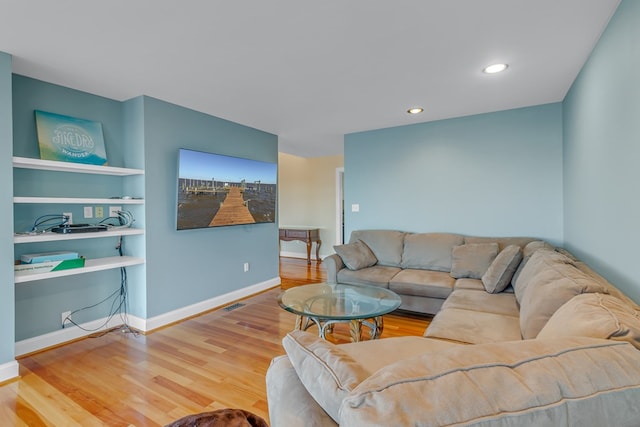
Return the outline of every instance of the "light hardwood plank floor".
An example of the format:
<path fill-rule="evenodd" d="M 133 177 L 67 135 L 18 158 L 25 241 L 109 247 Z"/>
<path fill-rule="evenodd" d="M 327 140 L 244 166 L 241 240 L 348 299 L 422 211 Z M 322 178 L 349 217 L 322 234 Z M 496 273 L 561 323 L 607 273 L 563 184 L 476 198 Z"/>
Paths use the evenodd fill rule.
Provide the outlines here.
<path fill-rule="evenodd" d="M 282 258 L 280 264 L 281 286 L 240 301 L 242 306 L 232 310 L 218 309 L 146 335 L 125 333 L 119 330 L 20 358 L 20 379 L 0 386 L 0 426 L 162 426 L 185 415 L 224 408 L 239 408 L 247 410 L 268 420 L 268 413 L 264 378 L 271 359 L 283 353 L 281 338 L 294 327 L 295 316 L 279 307 L 275 300 L 281 289 L 323 281 L 326 277 L 323 265 L 290 258 Z M 400 313 L 386 315 L 383 337 L 421 335 L 429 322 L 430 318 Z M 336 343 L 349 342 L 347 325 L 337 325 L 329 340 Z"/>

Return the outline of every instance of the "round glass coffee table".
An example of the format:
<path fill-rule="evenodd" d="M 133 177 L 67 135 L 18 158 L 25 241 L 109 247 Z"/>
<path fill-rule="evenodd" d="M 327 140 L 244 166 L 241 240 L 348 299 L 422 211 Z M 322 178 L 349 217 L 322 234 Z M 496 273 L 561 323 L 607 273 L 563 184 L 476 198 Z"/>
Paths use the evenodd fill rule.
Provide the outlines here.
<path fill-rule="evenodd" d="M 278 304 L 286 310 L 297 315 L 295 330 L 307 330 L 313 324 L 317 325 L 319 330 L 319 336 L 324 339 L 327 332 L 337 323 L 349 323 L 352 342 L 360 341 L 362 324 L 369 328 L 371 340 L 379 337 L 383 329 L 383 315 L 392 312 L 400 306 L 401 302 L 400 297 L 390 290 L 375 286 L 321 283 L 298 286 L 284 291 L 278 297 Z"/>

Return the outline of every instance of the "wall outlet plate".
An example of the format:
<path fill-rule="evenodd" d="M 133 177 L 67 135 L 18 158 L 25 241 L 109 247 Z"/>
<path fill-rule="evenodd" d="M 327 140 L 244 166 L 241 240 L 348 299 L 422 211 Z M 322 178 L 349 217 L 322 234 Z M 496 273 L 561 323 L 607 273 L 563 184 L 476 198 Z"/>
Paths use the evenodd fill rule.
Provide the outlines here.
<path fill-rule="evenodd" d="M 86 206 L 83 208 L 84 212 L 84 218 L 93 218 L 93 208 L 90 206 Z"/>
<path fill-rule="evenodd" d="M 109 209 L 109 217 L 118 217 L 118 212 L 121 211 L 122 211 L 122 206 L 110 206 Z"/>
<path fill-rule="evenodd" d="M 103 218 L 104 216 L 104 208 L 101 206 L 96 206 L 95 209 L 95 217 L 98 218 Z"/>
<path fill-rule="evenodd" d="M 62 328 L 65 328 L 68 323 L 69 325 L 71 318 L 71 311 L 66 311 L 61 313 L 61 324 Z"/>
<path fill-rule="evenodd" d="M 65 217 L 68 217 L 68 224 L 73 224 L 73 214 L 70 212 L 65 212 L 61 214 Z"/>

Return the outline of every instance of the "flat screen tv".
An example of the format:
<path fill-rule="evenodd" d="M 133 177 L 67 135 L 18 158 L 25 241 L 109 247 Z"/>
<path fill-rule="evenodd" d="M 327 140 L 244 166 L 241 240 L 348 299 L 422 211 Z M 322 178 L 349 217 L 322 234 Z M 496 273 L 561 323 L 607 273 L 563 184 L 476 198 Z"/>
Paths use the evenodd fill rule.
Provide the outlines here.
<path fill-rule="evenodd" d="M 177 230 L 275 222 L 277 187 L 277 163 L 272 163 L 180 148 L 178 165 Z"/>

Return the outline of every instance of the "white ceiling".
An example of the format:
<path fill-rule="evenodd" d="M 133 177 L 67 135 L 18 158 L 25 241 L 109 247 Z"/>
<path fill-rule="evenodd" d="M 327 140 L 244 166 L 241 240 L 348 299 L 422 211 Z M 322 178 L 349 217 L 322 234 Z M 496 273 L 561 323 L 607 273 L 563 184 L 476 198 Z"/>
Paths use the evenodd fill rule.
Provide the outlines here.
<path fill-rule="evenodd" d="M 617 0 L 181 0 L 0 0 L 0 50 L 13 55 L 13 72 L 118 100 L 147 95 L 279 135 L 279 151 L 302 156 L 342 155 L 343 135 L 348 133 L 548 103 L 562 100 L 618 5 Z M 484 75 L 480 69 L 493 62 L 509 62 L 509 71 L 498 75 Z M 406 109 L 417 104 L 426 110 L 418 116 L 408 116 Z"/>

